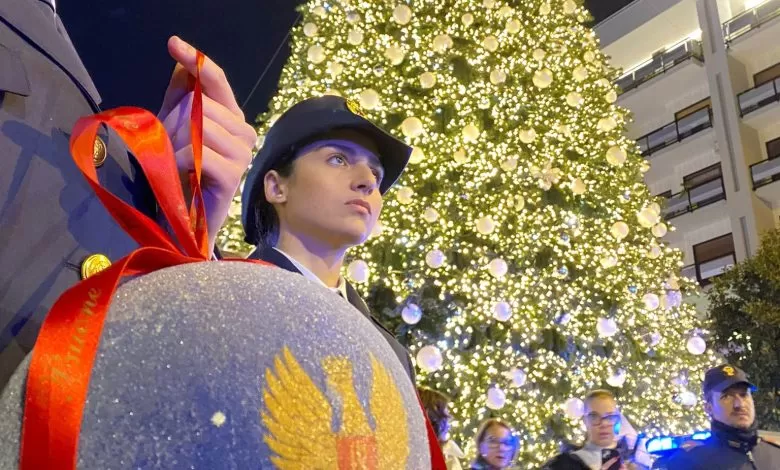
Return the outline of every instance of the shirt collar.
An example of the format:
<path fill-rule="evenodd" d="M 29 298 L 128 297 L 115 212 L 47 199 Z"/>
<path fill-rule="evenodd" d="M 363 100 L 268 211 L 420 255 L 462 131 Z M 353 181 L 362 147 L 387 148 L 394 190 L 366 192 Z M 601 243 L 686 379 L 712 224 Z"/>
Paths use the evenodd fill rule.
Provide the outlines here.
<path fill-rule="evenodd" d="M 348 299 L 347 293 L 346 282 L 342 276 L 339 277 L 337 286 L 334 288 L 328 286 L 309 269 L 297 261 L 290 255 L 275 246 L 273 250 L 275 250 L 287 258 L 301 273 L 305 277 L 317 283 L 339 295 L 346 300 Z"/>

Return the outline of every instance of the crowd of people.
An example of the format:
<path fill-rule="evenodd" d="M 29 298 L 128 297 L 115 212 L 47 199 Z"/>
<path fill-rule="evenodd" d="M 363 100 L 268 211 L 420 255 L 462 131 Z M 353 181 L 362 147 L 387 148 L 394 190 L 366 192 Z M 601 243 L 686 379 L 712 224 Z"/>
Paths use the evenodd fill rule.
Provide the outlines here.
<path fill-rule="evenodd" d="M 0 218 L 3 240 L 0 261 L 6 268 L 0 272 L 0 388 L 36 342 L 37 331 L 59 294 L 91 273 L 97 255 L 104 266 L 138 248 L 98 202 L 70 159 L 67 137 L 79 117 L 99 111 L 100 98 L 58 19 L 53 0 L 4 0 L 0 5 L 0 195 Z M 242 197 L 242 219 L 247 241 L 258 247 L 250 256 L 302 275 L 341 296 L 366 316 L 387 341 L 414 384 L 416 371 L 407 351 L 374 316 L 355 290 L 341 275 L 346 250 L 367 240 L 381 213 L 382 197 L 400 177 L 413 149 L 366 119 L 355 103 L 333 95 L 303 100 L 284 113 L 271 128 L 247 176 Z M 705 383 L 706 410 L 712 418 L 713 437 L 665 462 L 667 469 L 780 469 L 780 448 L 757 437 L 751 393 L 754 389 L 743 373 L 731 365 L 709 370 Z M 207 58 L 202 73 L 204 96 L 204 150 L 203 183 L 211 247 L 252 156 L 256 133 L 246 121 L 222 69 Z M 584 397 L 587 441 L 580 447 L 566 451 L 545 465 L 544 469 L 646 469 L 651 465 L 609 391 L 597 390 Z M 185 116 L 193 100 L 186 83 L 196 67 L 195 50 L 179 38 L 172 38 L 168 49 L 176 65 L 159 114 L 173 142 L 178 166 L 184 175 L 192 168 L 193 154 Z M 121 141 L 112 133 L 105 133 L 95 148 L 94 163 L 99 177 L 107 189 L 154 219 L 157 209 L 148 185 Z M 469 464 L 471 469 L 512 469 L 520 444 L 511 424 L 492 418 L 481 424 L 475 437 L 476 458 Z M 419 392 L 449 469 L 460 469 L 465 456 L 457 444 L 447 439 L 450 418 L 447 396 L 427 388 Z M 181 179 L 186 194 L 188 178 Z"/>

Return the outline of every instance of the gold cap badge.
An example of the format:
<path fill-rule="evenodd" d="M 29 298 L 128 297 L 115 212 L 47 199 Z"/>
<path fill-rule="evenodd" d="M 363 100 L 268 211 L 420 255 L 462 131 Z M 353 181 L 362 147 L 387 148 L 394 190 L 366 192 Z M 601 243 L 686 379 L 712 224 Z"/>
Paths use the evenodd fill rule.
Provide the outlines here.
<path fill-rule="evenodd" d="M 364 118 L 366 117 L 364 112 L 360 105 L 355 101 L 350 99 L 346 101 L 346 106 L 349 111 L 355 114 Z"/>

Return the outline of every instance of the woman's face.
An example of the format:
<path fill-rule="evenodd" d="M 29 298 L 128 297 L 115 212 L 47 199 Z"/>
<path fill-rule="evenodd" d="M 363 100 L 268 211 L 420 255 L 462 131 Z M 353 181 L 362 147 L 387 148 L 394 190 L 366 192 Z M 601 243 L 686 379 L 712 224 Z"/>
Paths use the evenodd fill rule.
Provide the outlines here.
<path fill-rule="evenodd" d="M 498 469 L 503 469 L 509 467 L 515 450 L 515 441 L 509 429 L 499 425 L 492 425 L 486 431 L 481 442 L 479 451 L 484 460 L 492 467 Z"/>
<path fill-rule="evenodd" d="M 301 151 L 294 162 L 291 175 L 287 178 L 276 177 L 275 183 L 270 185 L 266 175 L 266 198 L 273 203 L 280 222 L 280 229 L 302 235 L 324 246 L 341 249 L 360 244 L 366 240 L 377 222 L 382 206 L 382 199 L 378 188 L 383 176 L 383 169 L 377 156 L 378 152 L 370 141 L 354 131 L 342 131 L 339 135 L 314 143 Z"/>

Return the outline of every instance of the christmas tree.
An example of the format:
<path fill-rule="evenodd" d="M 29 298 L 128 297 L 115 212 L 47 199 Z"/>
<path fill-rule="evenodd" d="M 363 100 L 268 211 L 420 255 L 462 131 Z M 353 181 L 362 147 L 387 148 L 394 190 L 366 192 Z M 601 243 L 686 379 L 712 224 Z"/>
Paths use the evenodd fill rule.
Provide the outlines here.
<path fill-rule="evenodd" d="M 661 241 L 667 230 L 659 206 L 641 180 L 649 167 L 634 143 L 622 135 L 629 114 L 615 105 L 617 90 L 610 80 L 617 75 L 600 51 L 585 8 L 571 0 L 313 0 L 300 7 L 303 19 L 293 32 L 292 52 L 267 115 L 262 116 L 261 136 L 284 109 L 309 96 L 335 93 L 358 102 L 368 117 L 415 147 L 411 162 L 399 184 L 386 195 L 381 224 L 367 244 L 351 251 L 347 274 L 364 293 L 376 313 L 408 344 L 421 370 L 420 381 L 455 397 L 453 438 L 465 445 L 482 419 L 499 415 L 514 426 L 520 439 L 520 461 L 532 467 L 556 453 L 559 439 L 582 440 L 582 397 L 590 388 L 612 388 L 636 429 L 651 434 L 685 434 L 707 426 L 698 402 L 703 369 L 715 361 L 705 344 L 708 332 L 682 298 L 697 288 L 679 275 L 683 257 Z M 236 216 L 222 234 L 222 245 L 231 251 L 244 251 L 240 221 Z"/>

